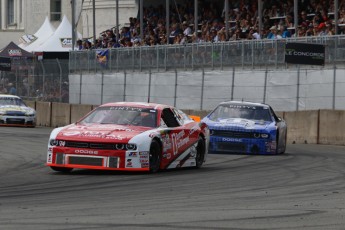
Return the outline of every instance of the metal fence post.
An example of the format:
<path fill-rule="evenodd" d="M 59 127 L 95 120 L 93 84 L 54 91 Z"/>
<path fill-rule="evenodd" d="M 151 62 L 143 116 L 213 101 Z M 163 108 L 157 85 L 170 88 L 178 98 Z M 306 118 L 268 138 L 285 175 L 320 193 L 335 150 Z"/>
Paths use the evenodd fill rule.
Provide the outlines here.
<path fill-rule="evenodd" d="M 266 97 L 267 83 L 268 73 L 268 71 L 267 67 L 265 71 L 264 86 L 263 99 L 263 103 L 266 103 Z"/>
<path fill-rule="evenodd" d="M 231 92 L 231 100 L 235 99 L 234 98 L 234 89 L 235 75 L 235 68 L 233 65 L 232 83 L 231 89 L 232 87 Z"/>
<path fill-rule="evenodd" d="M 151 89 L 151 79 L 152 75 L 151 74 L 151 70 L 149 70 L 149 76 L 148 91 L 148 98 L 147 102 L 150 103 Z"/>
<path fill-rule="evenodd" d="M 244 43 L 245 42 L 241 41 L 241 46 L 242 44 L 241 49 L 241 57 L 242 65 L 242 69 L 244 69 L 244 51 L 245 53 L 244 47 Z"/>
<path fill-rule="evenodd" d="M 82 71 L 80 74 L 80 82 L 79 97 L 79 104 L 81 104 L 82 90 Z"/>
<path fill-rule="evenodd" d="M 42 92 L 44 98 L 45 92 L 45 79 L 46 75 L 45 77 L 46 73 L 45 68 L 43 64 L 42 60 L 38 61 L 40 62 L 42 69 L 43 75 L 42 82 L 43 80 L 42 87 Z"/>
<path fill-rule="evenodd" d="M 204 68 L 202 68 L 202 79 L 201 94 L 200 109 L 201 111 L 203 108 L 203 104 L 204 90 L 204 85 L 205 79 L 204 79 L 205 77 Z"/>
<path fill-rule="evenodd" d="M 102 70 L 101 84 L 101 104 L 103 104 L 103 100 L 104 88 L 104 73 Z"/>
<path fill-rule="evenodd" d="M 124 88 L 123 101 L 126 101 L 126 85 L 127 81 L 126 70 L 124 70 Z"/>
<path fill-rule="evenodd" d="M 336 69 L 337 69 L 335 64 L 334 63 L 333 76 L 333 98 L 332 107 L 333 111 L 335 109 L 336 93 Z"/>
<path fill-rule="evenodd" d="M 299 100 L 300 94 L 299 96 L 300 92 L 300 65 L 298 65 L 297 72 L 297 88 L 296 103 L 296 111 L 300 110 L 299 109 Z"/>
<path fill-rule="evenodd" d="M 59 74 L 60 80 L 59 78 L 60 85 L 59 89 L 60 95 L 59 102 L 62 102 L 62 70 L 58 57 L 56 60 L 59 68 L 60 76 Z"/>
<path fill-rule="evenodd" d="M 177 99 L 177 85 L 178 81 L 177 83 L 178 79 L 178 76 L 176 68 L 175 70 L 175 82 L 174 97 L 174 107 L 176 107 Z"/>

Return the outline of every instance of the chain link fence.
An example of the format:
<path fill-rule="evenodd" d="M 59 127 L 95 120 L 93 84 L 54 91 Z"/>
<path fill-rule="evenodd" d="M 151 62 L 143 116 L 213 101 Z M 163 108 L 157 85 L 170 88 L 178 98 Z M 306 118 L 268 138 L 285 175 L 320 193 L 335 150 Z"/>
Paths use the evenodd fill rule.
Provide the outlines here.
<path fill-rule="evenodd" d="M 19 96 L 26 100 L 31 100 L 55 102 L 69 102 L 69 82 L 68 78 L 69 70 L 69 60 L 51 59 L 38 61 L 18 60 L 12 61 L 12 71 L 0 71 L 0 93 L 14 94 Z"/>
<path fill-rule="evenodd" d="M 203 69 L 201 68 L 223 70 L 224 68 L 261 69 L 272 68 L 276 69 L 288 67 L 285 61 L 285 45 L 289 42 L 297 42 L 304 43 L 321 44 L 325 45 L 325 64 L 338 64 L 345 61 L 345 35 L 337 36 L 308 37 L 272 40 L 267 39 L 259 40 L 252 40 L 234 41 L 214 43 L 203 43 L 180 45 L 152 46 L 132 47 L 124 48 L 110 49 L 103 55 L 99 55 L 102 51 L 98 50 L 80 51 L 74 51 L 70 53 L 70 73 L 76 73 L 86 71 L 90 72 L 115 71 L 144 71 L 148 70 L 157 71 L 164 71 L 177 69 L 188 70 Z"/>

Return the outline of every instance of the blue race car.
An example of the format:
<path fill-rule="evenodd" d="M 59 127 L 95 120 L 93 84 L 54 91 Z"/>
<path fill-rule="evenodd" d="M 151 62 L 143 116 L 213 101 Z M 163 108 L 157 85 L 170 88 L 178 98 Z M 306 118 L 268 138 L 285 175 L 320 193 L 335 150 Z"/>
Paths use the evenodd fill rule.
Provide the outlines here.
<path fill-rule="evenodd" d="M 210 133 L 209 153 L 234 153 L 257 154 L 277 154 L 284 153 L 286 148 L 287 126 L 284 120 L 276 115 L 272 108 L 266 104 L 235 101 L 229 101 L 221 103 L 209 114 L 201 121 L 208 125 Z"/>

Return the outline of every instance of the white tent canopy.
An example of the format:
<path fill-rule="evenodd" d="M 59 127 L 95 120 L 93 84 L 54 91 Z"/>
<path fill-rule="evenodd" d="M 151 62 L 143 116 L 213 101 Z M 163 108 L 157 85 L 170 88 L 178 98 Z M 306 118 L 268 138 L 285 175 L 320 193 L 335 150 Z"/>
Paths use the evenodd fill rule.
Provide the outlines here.
<path fill-rule="evenodd" d="M 32 50 L 32 52 L 69 52 L 72 48 L 72 26 L 70 22 L 68 20 L 66 16 L 64 16 L 59 26 L 51 36 L 42 44 Z M 78 33 L 78 38 L 82 37 L 80 33 Z"/>
<path fill-rule="evenodd" d="M 31 52 L 38 47 L 44 43 L 50 37 L 51 37 L 55 30 L 55 29 L 50 22 L 48 18 L 47 16 L 44 22 L 37 32 L 34 35 L 36 38 L 37 39 L 30 43 L 21 43 L 19 46 L 29 52 Z"/>

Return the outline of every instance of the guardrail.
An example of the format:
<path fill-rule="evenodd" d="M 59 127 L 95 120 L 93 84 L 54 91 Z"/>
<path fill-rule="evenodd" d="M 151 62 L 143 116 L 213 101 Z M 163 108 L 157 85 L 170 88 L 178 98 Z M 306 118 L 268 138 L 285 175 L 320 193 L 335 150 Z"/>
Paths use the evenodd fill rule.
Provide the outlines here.
<path fill-rule="evenodd" d="M 121 48 L 109 49 L 101 58 L 97 58 L 97 55 L 101 50 L 77 51 L 70 52 L 70 72 L 74 73 L 78 72 L 87 71 L 91 72 L 104 71 L 140 71 L 148 70 L 163 71 L 174 69 L 194 70 L 202 68 L 221 69 L 229 67 L 239 67 L 249 69 L 262 69 L 271 66 L 274 68 L 286 67 L 285 60 L 285 44 L 289 42 L 298 42 L 305 43 L 322 44 L 326 45 L 326 56 L 325 60 L 326 64 L 342 63 L 345 59 L 345 35 L 338 35 L 334 36 L 303 37 L 273 40 L 269 39 L 255 40 L 247 40 L 223 42 L 211 43 L 197 43 L 181 45 L 164 45 Z"/>

